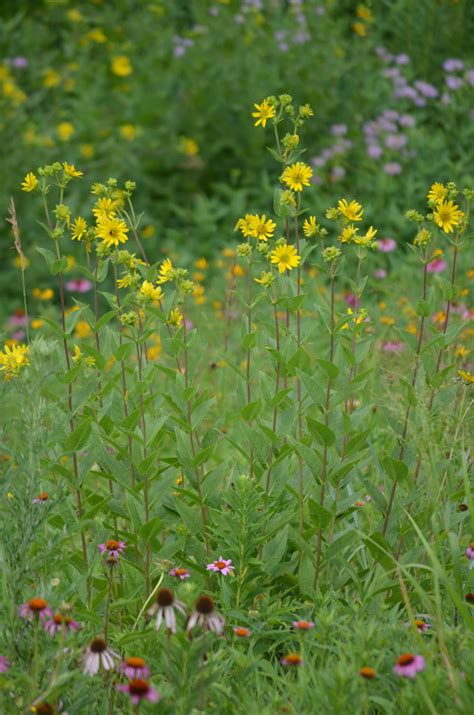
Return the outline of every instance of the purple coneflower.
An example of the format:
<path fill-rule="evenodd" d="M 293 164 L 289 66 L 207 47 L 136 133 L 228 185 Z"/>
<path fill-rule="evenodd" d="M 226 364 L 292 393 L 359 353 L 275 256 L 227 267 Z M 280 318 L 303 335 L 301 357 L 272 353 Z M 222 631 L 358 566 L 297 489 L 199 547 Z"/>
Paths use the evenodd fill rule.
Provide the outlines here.
<path fill-rule="evenodd" d="M 143 700 L 147 700 L 149 702 L 154 703 L 158 702 L 160 696 L 157 690 L 150 686 L 148 682 L 142 679 L 137 678 L 132 680 L 126 685 L 117 685 L 116 689 L 121 692 L 129 694 L 132 702 L 135 705 L 139 705 Z"/>
<path fill-rule="evenodd" d="M 446 261 L 441 258 L 436 258 L 427 264 L 427 273 L 433 273 L 437 274 L 442 272 L 446 269 L 447 265 Z"/>
<path fill-rule="evenodd" d="M 42 504 L 46 502 L 49 498 L 48 494 L 45 492 L 41 492 L 38 496 L 32 500 L 32 504 L 36 504 L 40 503 Z"/>
<path fill-rule="evenodd" d="M 383 169 L 386 174 L 390 176 L 395 176 L 401 174 L 402 170 L 402 166 L 397 162 L 388 162 L 383 165 Z"/>
<path fill-rule="evenodd" d="M 170 570 L 168 575 L 174 577 L 178 578 L 181 580 L 185 580 L 189 578 L 190 578 L 190 573 L 187 569 L 179 567 L 178 568 L 174 568 Z"/>
<path fill-rule="evenodd" d="M 377 242 L 378 246 L 378 251 L 386 253 L 392 252 L 397 249 L 397 244 L 395 240 L 391 238 L 384 238 L 386 239 L 381 239 Z"/>
<path fill-rule="evenodd" d="M 186 625 L 186 629 L 189 633 L 196 625 L 214 632 L 218 634 L 222 633 L 225 623 L 224 619 L 214 608 L 214 602 L 208 595 L 201 595 L 197 600 L 194 611 L 191 614 Z"/>
<path fill-rule="evenodd" d="M 381 280 L 385 279 L 387 276 L 387 271 L 384 269 L 376 269 L 373 274 L 376 279 Z"/>
<path fill-rule="evenodd" d="M 86 650 L 82 660 L 84 673 L 88 675 L 96 675 L 99 671 L 101 667 L 106 671 L 114 670 L 115 664 L 115 660 L 119 658 L 118 654 L 108 647 L 105 640 L 99 637 L 95 637 L 90 643 Z"/>
<path fill-rule="evenodd" d="M 210 564 L 207 565 L 207 570 L 210 571 L 219 572 L 224 576 L 229 574 L 235 569 L 232 565 L 232 559 L 225 560 L 221 555 L 219 559 Z"/>
<path fill-rule="evenodd" d="M 128 657 L 123 660 L 120 665 L 120 671 L 128 678 L 132 680 L 137 679 L 148 678 L 150 672 L 145 662 L 142 658 L 136 657 Z"/>
<path fill-rule="evenodd" d="M 11 666 L 10 661 L 4 656 L 0 655 L 0 673 L 2 673 L 8 671 Z"/>
<path fill-rule="evenodd" d="M 246 638 L 250 637 L 251 633 L 251 631 L 248 627 L 239 626 L 233 628 L 233 631 L 236 636 L 240 638 Z"/>
<path fill-rule="evenodd" d="M 92 288 L 92 282 L 84 278 L 77 279 L 73 279 L 67 282 L 66 282 L 65 286 L 67 291 L 72 292 L 85 293 L 89 292 Z"/>
<path fill-rule="evenodd" d="M 417 673 L 423 671 L 425 667 L 425 662 L 423 657 L 419 655 L 414 655 L 410 653 L 400 655 L 392 671 L 398 676 L 410 678 L 414 678 Z"/>
<path fill-rule="evenodd" d="M 471 542 L 467 549 L 466 548 L 465 555 L 471 560 L 473 560 L 474 558 L 474 542 Z"/>
<path fill-rule="evenodd" d="M 107 555 L 113 557 L 114 559 L 118 559 L 120 554 L 124 553 L 127 544 L 123 541 L 111 540 L 107 540 L 104 544 L 100 544 L 98 547 L 101 554 L 107 553 Z"/>
<path fill-rule="evenodd" d="M 58 632 L 64 631 L 64 632 L 68 631 L 75 633 L 82 627 L 81 624 L 73 620 L 72 618 L 58 613 L 52 616 L 51 620 L 47 621 L 44 627 L 46 632 L 53 636 Z"/>
<path fill-rule="evenodd" d="M 384 352 L 393 353 L 397 353 L 405 351 L 405 347 L 404 343 L 393 341 L 389 341 L 382 344 L 382 349 Z"/>
<path fill-rule="evenodd" d="M 448 58 L 443 64 L 443 69 L 447 72 L 462 71 L 464 68 L 464 62 L 461 60 L 453 58 Z"/>
<path fill-rule="evenodd" d="M 42 620 L 53 615 L 46 600 L 40 597 L 34 597 L 20 607 L 20 616 L 31 621 L 36 617 Z"/>
<path fill-rule="evenodd" d="M 359 670 L 359 674 L 362 678 L 367 679 L 374 679 L 376 676 L 376 670 L 370 667 L 363 667 Z"/>
<path fill-rule="evenodd" d="M 299 620 L 295 621 L 292 621 L 292 626 L 296 629 L 302 631 L 308 631 L 312 629 L 315 625 L 314 623 L 306 620 Z"/>
<path fill-rule="evenodd" d="M 447 76 L 445 80 L 447 86 L 450 90 L 455 91 L 456 91 L 462 87 L 464 83 L 462 78 L 455 76 Z"/>
<path fill-rule="evenodd" d="M 166 588 L 162 588 L 157 593 L 155 602 L 146 613 L 150 618 L 156 614 L 155 629 L 159 630 L 163 622 L 171 633 L 176 633 L 176 620 L 175 609 L 181 613 L 185 614 L 184 604 L 176 599 L 172 591 Z"/>
<path fill-rule="evenodd" d="M 303 658 L 299 655 L 295 653 L 289 653 L 280 659 L 281 664 L 285 666 L 293 667 L 298 666 L 302 666 L 304 663 Z"/>

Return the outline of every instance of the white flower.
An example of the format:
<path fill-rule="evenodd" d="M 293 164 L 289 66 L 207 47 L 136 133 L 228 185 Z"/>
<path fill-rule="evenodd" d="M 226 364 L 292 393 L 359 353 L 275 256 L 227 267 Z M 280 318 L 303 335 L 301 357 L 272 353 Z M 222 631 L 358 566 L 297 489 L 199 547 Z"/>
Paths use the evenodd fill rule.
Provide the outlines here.
<path fill-rule="evenodd" d="M 101 667 L 106 671 L 113 670 L 115 666 L 115 659 L 119 658 L 118 654 L 108 647 L 105 641 L 101 638 L 94 638 L 89 645 L 86 650 L 82 660 L 83 668 L 84 673 L 88 675 L 96 675 L 99 671 Z"/>

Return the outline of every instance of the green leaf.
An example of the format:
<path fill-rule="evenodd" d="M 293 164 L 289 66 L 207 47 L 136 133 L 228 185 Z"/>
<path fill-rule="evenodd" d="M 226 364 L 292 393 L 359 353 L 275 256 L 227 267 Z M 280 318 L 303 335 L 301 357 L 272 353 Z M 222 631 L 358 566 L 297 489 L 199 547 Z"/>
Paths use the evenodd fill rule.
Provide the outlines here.
<path fill-rule="evenodd" d="M 256 332 L 252 332 L 243 336 L 241 340 L 241 345 L 242 349 L 247 350 L 255 346 L 257 341 L 257 334 Z"/>
<path fill-rule="evenodd" d="M 306 373 L 310 372 L 311 364 L 311 360 L 309 355 L 303 347 L 299 347 L 295 352 L 289 359 L 287 363 L 287 367 L 290 374 L 294 374 L 297 368 L 301 370 Z"/>
<path fill-rule="evenodd" d="M 116 315 L 116 311 L 108 311 L 97 320 L 94 327 L 95 331 L 98 331 L 112 320 Z"/>
<path fill-rule="evenodd" d="M 318 357 L 317 362 L 323 370 L 328 377 L 334 379 L 338 377 L 339 373 L 339 368 L 333 363 L 320 358 Z"/>
<path fill-rule="evenodd" d="M 427 317 L 429 316 L 431 311 L 430 309 L 430 305 L 427 301 L 420 298 L 417 303 L 416 307 L 416 311 L 418 315 L 422 316 Z"/>
<path fill-rule="evenodd" d="M 367 537 L 363 537 L 363 541 L 369 551 L 375 560 L 382 565 L 383 569 L 390 570 L 393 568 L 394 563 L 390 555 L 391 551 L 390 546 L 382 533 L 376 532 Z"/>
<path fill-rule="evenodd" d="M 403 462 L 388 455 L 382 462 L 382 464 L 386 474 L 393 480 L 400 480 L 405 479 L 408 475 L 409 471 L 407 465 Z"/>
<path fill-rule="evenodd" d="M 405 388 L 407 400 L 409 405 L 413 407 L 417 406 L 417 398 L 416 393 L 411 383 L 404 378 L 400 378 L 399 381 L 400 385 L 404 386 Z"/>
<path fill-rule="evenodd" d="M 271 576 L 277 569 L 285 553 L 288 539 L 289 528 L 288 523 L 276 536 L 265 544 L 262 551 L 262 558 L 265 571 Z"/>
<path fill-rule="evenodd" d="M 65 451 L 70 452 L 74 452 L 82 449 L 86 444 L 91 432 L 91 420 L 84 420 L 66 439 L 63 446 Z"/>
<path fill-rule="evenodd" d="M 318 529 L 322 529 L 326 527 L 330 522 L 332 518 L 332 514 L 318 503 L 311 498 L 309 501 L 309 511 L 315 527 Z"/>
<path fill-rule="evenodd" d="M 48 249 L 36 246 L 36 249 L 44 258 L 51 273 L 51 267 L 54 261 L 58 259 L 55 253 Z"/>
<path fill-rule="evenodd" d="M 257 417 L 261 410 L 262 404 L 261 400 L 257 400 L 250 403 L 245 406 L 241 409 L 241 416 L 247 421 L 251 421 Z"/>
<path fill-rule="evenodd" d="M 128 342 L 121 344 L 115 352 L 114 356 L 118 362 L 127 359 L 131 354 L 133 350 L 133 343 Z"/>
<path fill-rule="evenodd" d="M 328 447 L 334 444 L 336 438 L 334 432 L 328 427 L 324 424 L 312 418 L 308 417 L 306 419 L 309 431 L 316 440 L 323 445 Z"/>

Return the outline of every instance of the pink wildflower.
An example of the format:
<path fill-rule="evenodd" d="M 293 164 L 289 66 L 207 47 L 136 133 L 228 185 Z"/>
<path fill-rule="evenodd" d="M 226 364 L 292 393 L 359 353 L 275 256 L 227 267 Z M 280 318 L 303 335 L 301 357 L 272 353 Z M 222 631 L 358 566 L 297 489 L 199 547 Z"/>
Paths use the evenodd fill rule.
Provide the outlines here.
<path fill-rule="evenodd" d="M 207 570 L 209 571 L 220 572 L 224 576 L 229 574 L 235 569 L 232 565 L 232 559 L 226 560 L 220 555 L 219 559 L 210 564 L 207 565 Z"/>
<path fill-rule="evenodd" d="M 154 703 L 158 702 L 160 696 L 157 690 L 150 686 L 148 682 L 142 679 L 137 678 L 132 680 L 126 685 L 117 685 L 116 689 L 121 692 L 129 694 L 132 702 L 135 705 L 139 705 L 143 700 L 147 700 L 149 702 Z"/>
<path fill-rule="evenodd" d="M 392 671 L 398 676 L 410 678 L 414 678 L 418 672 L 422 672 L 425 667 L 425 662 L 423 657 L 419 655 L 414 655 L 410 653 L 400 655 Z"/>

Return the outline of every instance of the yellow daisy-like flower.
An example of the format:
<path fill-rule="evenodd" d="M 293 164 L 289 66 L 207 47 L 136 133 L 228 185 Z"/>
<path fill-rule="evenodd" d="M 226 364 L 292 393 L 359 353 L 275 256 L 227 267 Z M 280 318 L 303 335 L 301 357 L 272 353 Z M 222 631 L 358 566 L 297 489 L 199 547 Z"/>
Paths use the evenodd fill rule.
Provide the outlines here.
<path fill-rule="evenodd" d="M 4 350 L 0 352 L 0 370 L 3 374 L 3 380 L 7 381 L 17 376 L 22 368 L 29 365 L 28 354 L 30 349 L 25 345 L 4 345 Z"/>
<path fill-rule="evenodd" d="M 113 217 L 106 217 L 99 219 L 96 231 L 97 237 L 102 239 L 104 244 L 108 247 L 116 246 L 127 241 L 127 235 L 129 229 L 123 220 Z"/>
<path fill-rule="evenodd" d="M 265 213 L 260 217 L 257 215 L 253 216 L 251 222 L 251 235 L 262 241 L 266 241 L 273 236 L 276 227 L 276 223 L 269 219 L 267 221 Z"/>
<path fill-rule="evenodd" d="M 468 384 L 470 384 L 474 383 L 474 374 L 464 370 L 459 370 L 457 374 L 462 380 Z"/>
<path fill-rule="evenodd" d="M 302 162 L 296 162 L 290 166 L 286 167 L 281 177 L 281 181 L 285 183 L 292 191 L 302 191 L 304 186 L 310 186 L 310 178 L 312 177 L 313 173 L 312 169 L 306 164 Z"/>
<path fill-rule="evenodd" d="M 355 240 L 359 229 L 352 224 L 350 224 L 343 228 L 340 236 L 339 237 L 339 241 L 342 243 L 349 243 Z"/>
<path fill-rule="evenodd" d="M 108 197 L 100 197 L 91 211 L 98 221 L 99 220 L 105 218 L 110 218 L 114 216 L 116 211 L 117 206 L 116 201 Z"/>
<path fill-rule="evenodd" d="M 173 275 L 174 269 L 173 265 L 170 259 L 166 258 L 162 263 L 159 270 L 157 282 L 159 285 L 167 282 L 171 280 Z"/>
<path fill-rule="evenodd" d="M 83 172 L 77 170 L 73 164 L 68 164 L 67 162 L 63 162 L 63 167 L 65 174 L 73 178 L 77 178 L 83 176 Z"/>
<path fill-rule="evenodd" d="M 183 320 L 183 314 L 180 309 L 176 307 L 170 313 L 167 322 L 167 324 L 173 325 L 177 327 L 178 327 L 182 324 Z"/>
<path fill-rule="evenodd" d="M 145 280 L 142 284 L 140 288 L 140 292 L 144 297 L 154 301 L 161 301 L 164 297 L 163 291 L 160 286 L 154 286 L 152 282 Z"/>
<path fill-rule="evenodd" d="M 438 203 L 434 212 L 433 213 L 434 219 L 437 225 L 446 233 L 452 233 L 455 227 L 461 223 L 464 217 L 464 213 L 459 208 L 453 201 L 445 201 L 443 200 Z"/>
<path fill-rule="evenodd" d="M 131 274 L 126 274 L 124 277 L 117 280 L 117 286 L 119 289 L 127 287 L 130 287 L 132 284 L 132 278 L 133 278 Z"/>
<path fill-rule="evenodd" d="M 301 258 L 297 253 L 297 251 L 295 247 L 289 244 L 284 244 L 276 247 L 271 254 L 271 263 L 276 264 L 280 273 L 283 273 L 287 270 L 291 270 L 299 265 Z"/>
<path fill-rule="evenodd" d="M 348 203 L 346 199 L 342 199 L 338 201 L 338 209 L 340 214 L 341 214 L 351 221 L 358 221 L 362 220 L 363 210 L 361 205 L 357 201 L 353 200 Z"/>
<path fill-rule="evenodd" d="M 26 192 L 31 192 L 35 190 L 38 186 L 38 180 L 34 173 L 29 172 L 25 177 L 21 185 L 22 190 Z"/>
<path fill-rule="evenodd" d="M 133 72 L 132 66 L 128 57 L 123 55 L 117 56 L 112 59 L 111 66 L 112 71 L 116 76 L 123 77 L 129 76 Z"/>
<path fill-rule="evenodd" d="M 312 215 L 306 219 L 303 224 L 303 232 L 305 237 L 310 238 L 315 236 L 317 232 L 317 222 L 316 217 Z"/>
<path fill-rule="evenodd" d="M 244 217 L 238 220 L 234 230 L 240 230 L 243 236 L 246 238 L 253 235 L 253 223 L 256 217 L 251 214 L 246 214 Z"/>
<path fill-rule="evenodd" d="M 371 226 L 370 227 L 364 236 L 355 236 L 353 240 L 358 245 L 369 247 L 374 247 L 375 243 L 374 240 L 378 230 Z"/>
<path fill-rule="evenodd" d="M 60 123 L 57 127 L 57 131 L 59 138 L 63 141 L 67 141 L 71 138 L 75 131 L 75 129 L 72 123 L 67 121 L 65 121 Z"/>
<path fill-rule="evenodd" d="M 256 118 L 255 126 L 261 125 L 264 129 L 266 126 L 266 122 L 270 119 L 274 118 L 276 113 L 275 107 L 269 103 L 268 99 L 264 99 L 261 105 L 255 104 L 254 105 L 257 111 L 252 113 L 252 117 Z"/>
<path fill-rule="evenodd" d="M 76 240 L 80 241 L 85 235 L 87 231 L 87 223 L 85 219 L 81 217 L 77 217 L 72 224 L 71 229 L 72 229 L 71 238 L 72 240 Z"/>
<path fill-rule="evenodd" d="M 431 187 L 427 195 L 428 201 L 432 201 L 436 203 L 443 201 L 447 194 L 447 189 L 444 185 L 439 182 L 435 182 Z"/>

